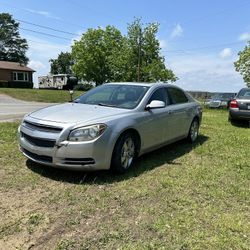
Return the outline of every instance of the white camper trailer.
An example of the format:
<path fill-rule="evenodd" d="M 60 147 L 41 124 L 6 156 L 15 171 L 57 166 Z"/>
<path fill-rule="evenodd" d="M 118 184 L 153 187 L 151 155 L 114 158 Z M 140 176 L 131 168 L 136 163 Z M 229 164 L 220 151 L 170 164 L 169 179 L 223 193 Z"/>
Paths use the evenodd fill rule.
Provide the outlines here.
<path fill-rule="evenodd" d="M 39 87 L 41 89 L 62 89 L 67 85 L 68 75 L 66 74 L 60 74 L 56 75 L 52 75 L 40 76 L 38 77 Z"/>

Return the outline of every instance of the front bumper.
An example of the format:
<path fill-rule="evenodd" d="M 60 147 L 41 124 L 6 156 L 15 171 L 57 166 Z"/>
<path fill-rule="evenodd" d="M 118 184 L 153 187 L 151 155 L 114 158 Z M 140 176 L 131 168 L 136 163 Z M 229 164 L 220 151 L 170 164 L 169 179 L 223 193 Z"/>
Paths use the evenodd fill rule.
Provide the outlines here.
<path fill-rule="evenodd" d="M 48 134 L 43 132 L 30 130 L 21 125 L 19 129 L 19 149 L 26 157 L 33 161 L 44 165 L 71 170 L 94 170 L 109 169 L 110 166 L 113 148 L 112 140 L 110 140 L 111 132 L 107 129 L 102 136 L 93 141 L 75 142 L 71 142 L 66 140 L 61 140 L 65 131 L 63 129 L 61 133 L 48 135 Z M 48 137 L 53 139 L 52 142 L 48 141 Z"/>
<path fill-rule="evenodd" d="M 209 106 L 211 108 L 227 108 L 228 107 L 228 103 L 223 101 L 210 101 Z"/>

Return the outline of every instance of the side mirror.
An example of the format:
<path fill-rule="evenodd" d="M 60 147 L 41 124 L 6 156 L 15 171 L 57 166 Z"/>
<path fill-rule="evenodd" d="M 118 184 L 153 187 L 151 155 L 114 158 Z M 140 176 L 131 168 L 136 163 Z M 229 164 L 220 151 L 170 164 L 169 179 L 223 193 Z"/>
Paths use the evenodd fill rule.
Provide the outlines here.
<path fill-rule="evenodd" d="M 152 102 L 151 100 L 151 103 L 147 105 L 145 109 L 147 110 L 159 108 L 164 108 L 165 107 L 165 103 L 162 101 L 157 100 L 153 100 Z"/>

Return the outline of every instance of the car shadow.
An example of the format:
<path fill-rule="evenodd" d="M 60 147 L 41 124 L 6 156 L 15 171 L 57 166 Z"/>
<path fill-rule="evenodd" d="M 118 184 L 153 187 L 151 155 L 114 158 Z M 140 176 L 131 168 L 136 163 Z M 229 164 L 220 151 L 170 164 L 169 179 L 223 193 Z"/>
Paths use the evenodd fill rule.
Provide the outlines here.
<path fill-rule="evenodd" d="M 139 176 L 145 172 L 150 171 L 165 164 L 172 164 L 181 166 L 183 164 L 175 162 L 177 159 L 193 150 L 195 148 L 201 146 L 210 138 L 204 135 L 200 135 L 196 142 L 193 144 L 189 143 L 184 140 L 177 142 L 154 151 L 146 154 L 138 158 L 135 163 L 133 167 L 126 173 L 122 175 L 117 175 L 108 170 L 102 171 L 89 172 L 79 171 L 73 171 L 53 168 L 36 163 L 30 160 L 26 160 L 26 166 L 32 171 L 39 174 L 44 177 L 49 178 L 56 181 L 72 183 L 73 184 L 98 184 L 100 185 L 108 183 L 112 183 L 121 181 Z"/>
<path fill-rule="evenodd" d="M 231 125 L 235 127 L 248 128 L 250 128 L 250 121 L 240 120 L 233 120 L 232 122 L 231 120 Z"/>

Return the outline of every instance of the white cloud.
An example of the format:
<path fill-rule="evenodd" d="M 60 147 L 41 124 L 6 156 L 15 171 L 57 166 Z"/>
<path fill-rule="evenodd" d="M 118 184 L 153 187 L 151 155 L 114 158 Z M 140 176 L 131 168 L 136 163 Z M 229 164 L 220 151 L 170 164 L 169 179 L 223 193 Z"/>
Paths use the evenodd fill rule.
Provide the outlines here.
<path fill-rule="evenodd" d="M 30 60 L 29 66 L 36 71 L 33 76 L 33 80 L 35 84 L 35 87 L 37 87 L 38 78 L 37 77 L 42 75 L 46 75 L 49 74 L 50 70 L 50 65 L 49 60 L 57 57 L 60 52 L 65 52 L 70 51 L 71 47 L 70 41 L 65 44 L 55 43 L 57 42 L 52 42 L 49 40 L 44 40 L 40 38 L 29 35 L 28 37 L 26 34 L 25 38 L 27 39 L 29 47 L 27 54 L 27 55 Z"/>
<path fill-rule="evenodd" d="M 247 32 L 240 34 L 240 35 L 238 39 L 241 41 L 246 41 L 250 40 L 250 33 L 248 32 Z"/>
<path fill-rule="evenodd" d="M 200 91 L 209 91 L 214 92 L 218 91 L 223 92 L 237 92 L 245 85 L 240 74 L 235 71 L 233 63 L 236 59 L 232 57 L 223 59 L 218 57 L 217 55 L 205 55 L 193 54 L 191 55 L 184 55 L 168 57 L 168 62 L 167 67 L 172 69 L 173 71 L 179 79 L 176 83 L 179 86 L 187 90 Z"/>
<path fill-rule="evenodd" d="M 61 18 L 54 15 L 49 12 L 45 11 L 37 10 L 26 8 L 25 9 L 25 10 L 30 12 L 31 13 L 41 15 L 45 17 L 54 19 L 59 20 L 61 20 Z"/>
<path fill-rule="evenodd" d="M 85 31 L 81 30 L 80 30 L 76 32 L 77 35 L 71 39 L 71 46 L 74 45 L 75 41 L 79 41 L 81 39 L 82 35 Z"/>
<path fill-rule="evenodd" d="M 167 41 L 165 40 L 159 40 L 160 46 L 161 49 L 165 49 L 167 46 Z"/>
<path fill-rule="evenodd" d="M 44 64 L 40 61 L 31 60 L 28 64 L 28 68 L 29 67 L 37 71 L 38 70 L 46 68 L 45 64 Z"/>
<path fill-rule="evenodd" d="M 27 39 L 29 47 L 28 54 L 31 60 L 37 60 L 42 61 L 45 59 L 49 60 L 49 59 L 57 57 L 58 54 L 62 51 L 69 51 L 70 49 L 70 43 L 66 44 L 61 44 L 54 42 L 46 41 L 48 40 L 38 39 L 37 37 L 29 36 L 24 37 Z M 36 58 L 44 59 L 42 60 L 40 60 Z"/>
<path fill-rule="evenodd" d="M 182 35 L 183 31 L 183 29 L 180 24 L 176 24 L 174 28 L 171 33 L 170 38 L 173 38 L 171 39 L 178 37 Z"/>
<path fill-rule="evenodd" d="M 231 56 L 232 54 L 232 49 L 230 48 L 224 48 L 219 54 L 220 57 L 222 58 L 226 58 Z"/>
<path fill-rule="evenodd" d="M 28 63 L 28 67 L 29 67 L 37 72 L 34 72 L 33 77 L 34 87 L 37 88 L 38 86 L 38 76 L 47 74 L 47 73 L 49 69 L 47 64 L 47 66 L 43 63 L 40 61 L 36 60 L 32 60 Z"/>

